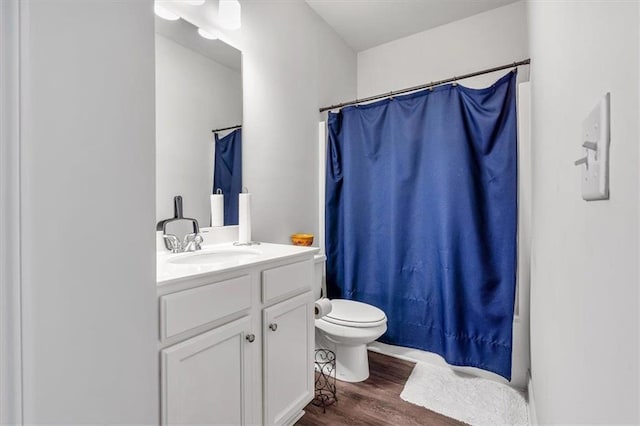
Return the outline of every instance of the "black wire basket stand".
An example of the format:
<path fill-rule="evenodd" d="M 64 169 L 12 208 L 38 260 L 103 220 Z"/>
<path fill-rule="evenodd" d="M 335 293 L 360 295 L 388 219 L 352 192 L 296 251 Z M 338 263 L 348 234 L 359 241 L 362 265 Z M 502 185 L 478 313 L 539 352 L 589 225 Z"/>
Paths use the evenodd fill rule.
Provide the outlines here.
<path fill-rule="evenodd" d="M 314 406 L 323 407 L 323 413 L 325 413 L 327 407 L 337 402 L 336 391 L 336 357 L 333 351 L 326 349 L 315 349 L 315 396 L 312 402 Z"/>

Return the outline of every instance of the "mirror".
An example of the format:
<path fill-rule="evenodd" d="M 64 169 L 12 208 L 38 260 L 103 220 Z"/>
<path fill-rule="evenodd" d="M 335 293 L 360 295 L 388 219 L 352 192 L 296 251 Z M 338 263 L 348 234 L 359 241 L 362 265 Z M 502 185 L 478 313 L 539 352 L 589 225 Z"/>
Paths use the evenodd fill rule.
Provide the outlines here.
<path fill-rule="evenodd" d="M 208 227 L 211 223 L 211 195 L 214 191 L 214 173 L 216 177 L 216 185 L 224 190 L 225 214 L 224 225 L 237 224 L 237 202 L 241 186 L 241 131 L 242 117 L 242 56 L 239 50 L 219 40 L 205 39 L 199 35 L 196 27 L 183 20 L 169 21 L 156 17 L 155 49 L 156 53 L 156 223 L 174 216 L 174 196 L 182 195 L 184 216 L 197 219 L 200 227 Z"/>

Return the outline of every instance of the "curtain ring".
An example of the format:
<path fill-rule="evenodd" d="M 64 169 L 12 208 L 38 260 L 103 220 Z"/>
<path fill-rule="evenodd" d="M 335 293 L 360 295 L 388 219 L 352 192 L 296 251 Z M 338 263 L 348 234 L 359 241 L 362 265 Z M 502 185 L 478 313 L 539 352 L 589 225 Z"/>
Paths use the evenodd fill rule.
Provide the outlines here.
<path fill-rule="evenodd" d="M 454 87 L 458 85 L 457 81 L 457 77 L 455 76 L 454 75 L 453 80 L 454 80 L 452 84 L 453 88 Z"/>
<path fill-rule="evenodd" d="M 390 91 L 388 96 L 390 100 L 393 100 L 394 99 L 393 95 L 393 91 Z"/>
<path fill-rule="evenodd" d="M 431 92 L 433 92 L 434 88 L 434 85 L 432 80 L 429 84 L 428 90 Z"/>

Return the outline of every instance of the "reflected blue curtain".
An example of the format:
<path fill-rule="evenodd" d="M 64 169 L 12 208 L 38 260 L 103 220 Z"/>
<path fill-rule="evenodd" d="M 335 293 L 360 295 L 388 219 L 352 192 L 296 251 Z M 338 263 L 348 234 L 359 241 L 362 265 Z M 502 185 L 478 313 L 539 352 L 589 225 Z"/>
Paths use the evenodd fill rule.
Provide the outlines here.
<path fill-rule="evenodd" d="M 213 194 L 218 188 L 222 189 L 224 196 L 224 225 L 238 225 L 238 195 L 241 191 L 242 187 L 242 151 L 241 146 L 242 142 L 241 129 L 237 129 L 220 139 L 217 133 L 215 135 L 215 161 L 214 165 Z"/>
<path fill-rule="evenodd" d="M 449 364 L 478 367 L 510 379 L 516 264 L 517 197 L 517 146 L 515 92 L 516 72 L 511 72 L 486 89 L 472 89 L 457 85 L 448 85 L 371 104 L 345 108 L 329 115 L 326 188 L 326 227 L 327 283 L 330 297 L 358 300 L 381 308 L 388 316 L 388 331 L 380 340 L 386 343 L 425 350 L 442 355 Z"/>

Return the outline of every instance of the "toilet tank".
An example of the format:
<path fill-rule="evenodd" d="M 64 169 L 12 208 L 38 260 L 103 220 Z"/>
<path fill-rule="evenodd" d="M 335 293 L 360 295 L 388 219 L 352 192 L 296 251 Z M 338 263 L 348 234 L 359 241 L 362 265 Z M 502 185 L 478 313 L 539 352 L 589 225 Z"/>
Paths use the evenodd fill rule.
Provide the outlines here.
<path fill-rule="evenodd" d="M 313 284 L 314 300 L 317 300 L 321 298 L 326 296 L 326 289 L 324 281 L 324 276 L 325 264 L 326 256 L 322 254 L 317 254 L 314 258 L 314 282 Z"/>

